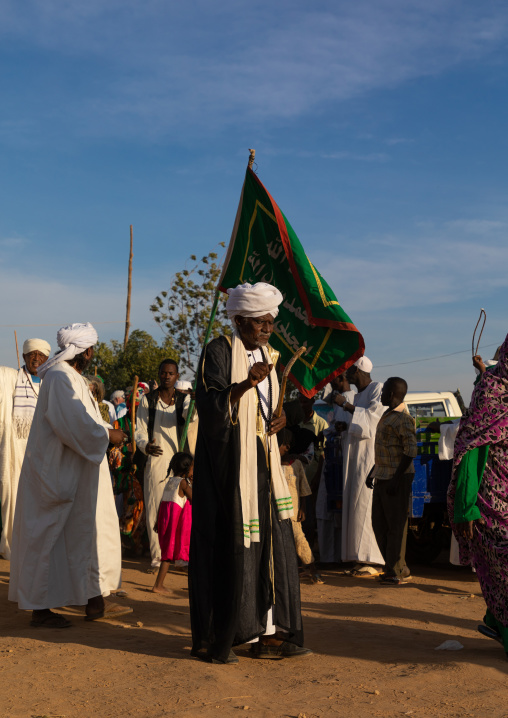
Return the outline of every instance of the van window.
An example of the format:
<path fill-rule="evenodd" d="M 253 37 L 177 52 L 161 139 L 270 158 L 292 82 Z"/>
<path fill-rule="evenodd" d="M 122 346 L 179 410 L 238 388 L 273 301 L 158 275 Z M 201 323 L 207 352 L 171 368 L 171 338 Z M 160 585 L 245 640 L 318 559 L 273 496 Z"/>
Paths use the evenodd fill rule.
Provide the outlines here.
<path fill-rule="evenodd" d="M 449 415 L 446 412 L 444 402 L 440 401 L 434 402 L 418 403 L 408 404 L 408 411 L 414 418 L 419 417 L 445 417 Z"/>

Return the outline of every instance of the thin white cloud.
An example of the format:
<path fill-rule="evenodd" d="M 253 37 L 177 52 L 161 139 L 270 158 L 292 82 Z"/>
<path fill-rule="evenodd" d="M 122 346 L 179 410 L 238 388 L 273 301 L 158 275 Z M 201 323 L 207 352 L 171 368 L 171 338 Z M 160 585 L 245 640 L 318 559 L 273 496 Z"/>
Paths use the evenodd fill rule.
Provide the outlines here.
<path fill-rule="evenodd" d="M 447 227 L 453 230 L 458 230 L 466 233 L 484 235 L 500 229 L 505 229 L 508 225 L 506 222 L 483 219 L 458 219 L 446 223 Z"/>
<path fill-rule="evenodd" d="M 324 158 L 339 160 L 347 160 L 365 162 L 386 162 L 390 160 L 390 156 L 385 153 L 368 153 L 366 154 L 354 153 L 347 151 L 340 151 L 320 155 Z"/>
<path fill-rule="evenodd" d="M 73 0 L 34 0 L 22 4 L 9 0 L 0 11 L 0 35 L 7 39 L 17 37 L 37 48 L 74 57 L 73 71 L 88 60 L 101 65 L 100 79 L 81 86 L 86 98 L 73 101 L 71 92 L 58 107 L 59 116 L 72 120 L 77 132 L 92 134 L 142 135 L 154 138 L 191 126 L 214 128 L 233 122 L 255 123 L 269 118 L 283 121 L 304 115 L 328 103 L 344 101 L 377 89 L 392 88 L 412 79 L 437 74 L 466 62 L 477 61 L 502 47 L 508 35 L 508 9 L 503 4 L 453 0 L 369 0 L 355 5 L 345 0 L 311 5 L 298 1 L 273 3 L 263 0 L 246 5 L 226 0 L 219 6 L 202 0 L 186 5 L 176 5 L 158 0 L 89 0 L 86 4 Z"/>
<path fill-rule="evenodd" d="M 389 138 L 385 140 L 385 144 L 392 146 L 403 144 L 410 144 L 414 142 L 414 139 L 404 138 L 399 138 L 395 137 L 397 138 Z"/>
<path fill-rule="evenodd" d="M 489 295 L 493 290 L 501 288 L 508 289 L 508 276 L 505 269 L 508 264 L 508 245 L 503 242 L 482 243 L 458 241 L 443 233 L 439 235 L 406 237 L 397 239 L 389 238 L 387 247 L 384 239 L 380 242 L 365 242 L 355 252 L 355 245 L 349 241 L 346 250 L 341 251 L 340 257 L 330 257 L 330 252 L 318 251 L 312 253 L 312 260 L 336 294 L 346 311 L 379 313 L 389 309 L 422 310 L 423 306 L 428 307 L 459 302 L 466 291 L 468 299 Z"/>
<path fill-rule="evenodd" d="M 6 237 L 0 237 L 0 247 L 7 250 L 11 249 L 15 250 L 26 247 L 29 243 L 29 240 L 27 238 L 19 236 L 8 236 Z"/>
<path fill-rule="evenodd" d="M 126 286 L 121 282 L 116 282 L 109 276 L 106 282 L 101 277 L 91 278 L 86 275 L 75 276 L 69 275 L 64 279 L 56 279 L 48 275 L 32 274 L 26 271 L 21 272 L 12 266 L 0 268 L 0 305 L 5 308 L 0 325 L 0 365 L 14 366 L 15 357 L 14 351 L 13 329 L 17 328 L 18 342 L 22 343 L 26 338 L 38 336 L 47 340 L 55 347 L 56 331 L 63 325 L 78 321 L 90 321 L 96 325 L 100 340 L 107 341 L 111 338 L 123 338 L 125 315 Z M 153 286 L 144 286 L 139 282 L 135 282 L 132 298 L 131 328 L 143 328 L 159 340 L 162 336 L 151 318 L 149 308 L 154 296 Z"/>

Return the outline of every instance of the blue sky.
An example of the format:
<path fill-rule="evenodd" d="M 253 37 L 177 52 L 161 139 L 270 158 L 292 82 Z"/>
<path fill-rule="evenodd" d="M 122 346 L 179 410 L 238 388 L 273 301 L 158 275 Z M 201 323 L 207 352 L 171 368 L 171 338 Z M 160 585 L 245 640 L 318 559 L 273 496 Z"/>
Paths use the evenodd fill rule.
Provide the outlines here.
<path fill-rule="evenodd" d="M 508 6 L 502 2 L 387 0 L 337 1 L 172 2 L 168 0 L 4 1 L 0 6 L 0 291 L 4 325 L 16 325 L 20 339 L 39 335 L 53 342 L 58 326 L 73 321 L 95 321 L 102 340 L 123 336 L 129 225 L 134 224 L 135 244 L 132 325 L 159 335 L 148 308 L 155 294 L 167 287 L 190 253 L 205 254 L 230 236 L 250 146 L 257 149 L 257 172 L 286 215 L 312 259 L 362 333 L 378 380 L 395 373 L 407 377 L 411 389 L 470 389 L 472 376 L 468 349 L 480 307 L 487 309 L 488 321 L 482 342 L 487 357 L 507 333 L 508 266 L 507 147 Z M 0 364 L 15 365 L 12 327 L 1 326 Z M 464 350 L 453 357 L 406 365 L 399 363 Z"/>

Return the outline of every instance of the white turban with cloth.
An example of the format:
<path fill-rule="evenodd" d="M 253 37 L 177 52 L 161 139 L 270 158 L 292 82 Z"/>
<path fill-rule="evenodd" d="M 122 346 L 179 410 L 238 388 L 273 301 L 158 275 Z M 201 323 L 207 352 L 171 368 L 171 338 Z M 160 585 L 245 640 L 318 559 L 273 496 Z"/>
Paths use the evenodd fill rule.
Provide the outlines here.
<path fill-rule="evenodd" d="M 70 361 L 78 355 L 90 347 L 94 346 L 98 340 L 98 335 L 92 324 L 88 323 L 75 323 L 61 328 L 57 334 L 57 342 L 61 351 L 38 368 L 37 373 L 42 379 L 46 372 L 53 366 L 64 361 Z"/>
<path fill-rule="evenodd" d="M 246 283 L 227 290 L 229 296 L 226 305 L 226 309 L 229 319 L 232 320 L 238 315 L 251 318 L 271 314 L 274 319 L 279 313 L 279 305 L 283 302 L 283 297 L 280 291 L 275 287 L 269 284 L 263 282 L 259 282 L 253 285 Z"/>
<path fill-rule="evenodd" d="M 373 368 L 373 365 L 370 359 L 365 356 L 361 356 L 354 364 L 358 369 L 368 374 L 370 374 Z"/>
<path fill-rule="evenodd" d="M 23 355 L 28 354 L 35 351 L 39 351 L 47 357 L 48 357 L 51 351 L 51 347 L 49 343 L 44 340 L 36 338 L 28 339 L 24 342 L 23 347 Z"/>

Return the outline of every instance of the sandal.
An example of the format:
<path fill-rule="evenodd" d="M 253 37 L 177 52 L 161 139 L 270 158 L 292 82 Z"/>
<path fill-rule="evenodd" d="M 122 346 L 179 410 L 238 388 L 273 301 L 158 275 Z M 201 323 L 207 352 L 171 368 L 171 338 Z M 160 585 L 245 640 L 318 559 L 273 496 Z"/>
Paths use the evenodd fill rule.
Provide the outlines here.
<path fill-rule="evenodd" d="M 284 640 L 280 645 L 274 645 L 264 644 L 260 641 L 257 642 L 251 645 L 250 653 L 253 658 L 261 659 L 280 660 L 284 658 L 299 657 L 308 655 L 312 655 L 312 650 L 302 647 Z"/>
<path fill-rule="evenodd" d="M 198 658 L 200 660 L 210 663 L 220 665 L 227 665 L 225 664 L 233 665 L 238 664 L 239 660 L 235 653 L 230 649 L 229 654 L 227 660 L 224 662 L 209 656 L 207 649 L 203 648 L 195 652 L 191 651 L 191 656 Z"/>
<path fill-rule="evenodd" d="M 324 579 L 323 581 L 321 574 L 318 572 L 314 572 L 316 573 L 311 573 L 310 576 L 311 583 L 320 585 L 324 584 Z"/>
<path fill-rule="evenodd" d="M 378 577 L 383 575 L 383 570 L 369 565 L 364 565 L 357 569 L 352 569 L 351 574 L 352 576 L 360 578 L 371 578 Z"/>
<path fill-rule="evenodd" d="M 398 586 L 406 584 L 408 581 L 408 579 L 396 576 L 385 576 L 380 578 L 379 584 L 382 586 Z"/>
<path fill-rule="evenodd" d="M 72 622 L 60 614 L 50 612 L 39 618 L 33 618 L 30 622 L 30 626 L 35 627 L 56 628 L 60 629 L 69 627 L 73 625 Z"/>
<path fill-rule="evenodd" d="M 477 630 L 483 635 L 487 637 L 491 638 L 497 641 L 502 644 L 503 640 L 501 635 L 498 630 L 482 624 L 477 626 Z"/>
<path fill-rule="evenodd" d="M 133 609 L 127 606 L 122 606 L 108 601 L 104 601 L 104 609 L 98 613 L 92 614 L 86 614 L 85 619 L 87 621 L 94 621 L 102 619 L 108 619 L 115 618 L 132 613 Z"/>

